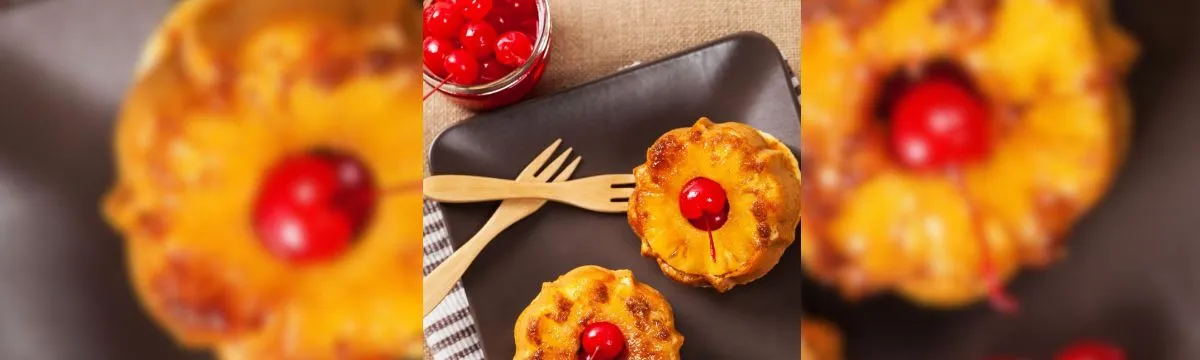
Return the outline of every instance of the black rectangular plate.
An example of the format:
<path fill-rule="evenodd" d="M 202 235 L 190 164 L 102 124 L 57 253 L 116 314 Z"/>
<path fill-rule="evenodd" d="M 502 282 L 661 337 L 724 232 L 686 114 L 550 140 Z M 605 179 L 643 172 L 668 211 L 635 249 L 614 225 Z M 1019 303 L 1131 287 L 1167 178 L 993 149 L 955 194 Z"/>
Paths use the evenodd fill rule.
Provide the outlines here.
<path fill-rule="evenodd" d="M 1113 189 L 1099 207 L 1079 223 L 1067 241 L 1068 257 L 1046 269 L 1024 271 L 1010 287 L 1023 306 L 1016 316 L 999 315 L 982 304 L 955 311 L 923 310 L 890 296 L 853 304 L 844 303 L 828 291 L 806 285 L 805 306 L 811 316 L 833 319 L 845 332 L 848 360 L 942 360 L 983 359 L 990 355 L 1009 355 L 1032 359 L 1051 359 L 1056 351 L 1078 339 L 1102 339 L 1125 347 L 1129 359 L 1200 359 L 1200 342 L 1192 340 L 1200 333 L 1200 261 L 1196 261 L 1200 251 L 1200 170 L 1195 157 L 1200 154 L 1200 122 L 1195 120 L 1200 111 L 1200 56 L 1200 28 L 1195 20 L 1200 11 L 1200 3 L 1191 1 L 1121 1 L 1113 2 L 1113 14 L 1142 44 L 1143 54 L 1127 82 L 1135 110 L 1131 149 Z"/>
<path fill-rule="evenodd" d="M 468 174 L 513 179 L 533 157 L 558 137 L 584 158 L 574 178 L 611 173 L 627 173 L 645 161 L 645 150 L 667 130 L 689 126 L 704 115 L 718 122 L 739 121 L 772 134 L 799 153 L 799 106 L 787 66 L 773 43 L 760 34 L 742 33 L 563 92 L 470 119 L 445 131 L 431 145 L 430 168 L 433 174 Z M 582 265 L 598 265 L 615 269 L 629 268 L 637 278 L 662 292 L 674 307 L 678 330 L 686 337 L 681 354 L 684 359 L 798 359 L 799 353 L 800 268 L 798 246 L 792 246 L 769 275 L 723 294 L 679 284 L 664 276 L 653 261 L 639 255 L 639 241 L 622 214 L 598 214 L 550 202 L 543 209 L 505 231 L 484 250 L 462 279 L 489 359 L 511 358 L 514 352 L 513 326 L 518 315 L 538 293 L 541 284 Z M 497 203 L 442 205 L 453 244 L 458 248 L 484 224 Z"/>

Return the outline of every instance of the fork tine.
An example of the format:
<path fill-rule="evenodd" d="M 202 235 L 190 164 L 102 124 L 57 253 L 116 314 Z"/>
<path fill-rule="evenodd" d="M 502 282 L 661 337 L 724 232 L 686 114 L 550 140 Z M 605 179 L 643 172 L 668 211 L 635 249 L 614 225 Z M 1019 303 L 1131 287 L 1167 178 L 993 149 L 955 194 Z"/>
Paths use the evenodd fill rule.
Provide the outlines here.
<path fill-rule="evenodd" d="M 606 176 L 605 180 L 609 181 L 612 186 L 632 185 L 636 183 L 636 177 L 632 174 L 612 174 Z"/>
<path fill-rule="evenodd" d="M 545 149 L 530 162 L 521 172 L 516 179 L 518 181 L 525 181 L 533 178 L 537 171 L 541 169 L 546 162 L 562 142 L 562 138 L 555 140 L 552 144 Z"/>
<path fill-rule="evenodd" d="M 561 182 L 565 181 L 570 178 L 573 173 L 581 161 L 582 157 L 578 155 L 554 180 L 554 182 Z"/>
<path fill-rule="evenodd" d="M 567 148 L 564 152 L 557 157 L 555 159 L 533 178 L 537 182 L 546 182 L 552 178 L 554 174 L 558 172 L 569 157 L 573 150 L 572 148 Z"/>
<path fill-rule="evenodd" d="M 609 193 L 610 195 L 610 199 L 627 199 L 631 196 L 635 189 L 636 188 L 612 188 Z M 628 200 L 612 200 L 615 202 L 625 202 Z"/>
<path fill-rule="evenodd" d="M 602 205 L 595 206 L 592 210 L 600 212 L 613 213 L 623 213 L 628 211 L 629 202 L 610 202 Z"/>

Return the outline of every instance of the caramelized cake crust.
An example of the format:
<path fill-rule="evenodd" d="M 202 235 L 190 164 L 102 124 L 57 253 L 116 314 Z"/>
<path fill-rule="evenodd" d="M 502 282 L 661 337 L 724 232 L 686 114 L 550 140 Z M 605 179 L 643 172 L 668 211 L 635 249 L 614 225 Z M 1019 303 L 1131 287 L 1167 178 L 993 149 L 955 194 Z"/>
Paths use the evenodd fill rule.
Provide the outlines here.
<path fill-rule="evenodd" d="M 696 286 L 710 286 L 722 292 L 757 279 L 774 267 L 784 251 L 794 240 L 800 213 L 800 188 L 799 165 L 789 149 L 775 138 L 743 124 L 729 122 L 716 124 L 702 117 L 693 127 L 671 130 L 658 139 L 647 151 L 647 162 L 634 169 L 636 188 L 630 199 L 628 219 L 634 232 L 642 239 L 641 254 L 656 260 L 664 273 L 679 282 Z M 708 232 L 692 225 L 680 211 L 679 198 L 685 184 L 698 177 L 710 178 L 724 188 L 729 206 L 727 223 L 712 232 L 711 244 Z M 715 248 L 715 260 L 709 256 Z"/>
<path fill-rule="evenodd" d="M 624 360 L 664 360 L 679 359 L 679 351 L 685 338 L 675 330 L 674 314 L 667 301 L 658 291 L 643 283 L 637 281 L 629 270 L 612 270 L 590 265 L 574 269 L 552 282 L 544 283 L 541 291 L 526 309 L 519 315 L 514 331 L 516 351 L 513 359 L 524 360 L 580 360 L 580 337 L 589 323 L 604 322 L 614 324 L 622 331 L 626 340 Z"/>

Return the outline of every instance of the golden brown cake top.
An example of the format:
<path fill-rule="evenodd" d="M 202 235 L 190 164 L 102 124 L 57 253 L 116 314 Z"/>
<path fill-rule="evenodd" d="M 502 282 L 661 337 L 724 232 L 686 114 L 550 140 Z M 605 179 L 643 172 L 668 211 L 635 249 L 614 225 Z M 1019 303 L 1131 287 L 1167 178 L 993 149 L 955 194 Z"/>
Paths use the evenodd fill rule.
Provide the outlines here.
<path fill-rule="evenodd" d="M 513 359 L 528 360 L 575 359 L 581 348 L 580 337 L 587 325 L 598 322 L 609 322 L 620 328 L 626 340 L 625 351 L 629 359 L 678 359 L 684 337 L 675 330 L 675 321 L 671 307 L 661 293 L 647 285 L 637 281 L 629 270 L 609 270 L 601 267 L 588 265 L 575 268 L 552 282 L 544 283 L 541 292 L 519 316 L 514 329 L 516 352 Z"/>
<path fill-rule="evenodd" d="M 636 188 L 630 200 L 629 223 L 643 241 L 642 254 L 659 259 L 661 265 L 671 276 L 688 283 L 708 283 L 722 291 L 760 276 L 773 267 L 783 249 L 793 242 L 799 218 L 799 166 L 791 151 L 778 140 L 747 125 L 730 122 L 716 124 L 703 117 L 691 127 L 672 130 L 660 137 L 647 151 L 647 162 L 635 168 Z M 679 200 L 684 185 L 696 178 L 712 179 L 723 188 L 729 205 L 726 223 L 711 233 L 693 225 L 681 212 Z"/>
<path fill-rule="evenodd" d="M 105 201 L 104 211 L 109 221 L 125 235 L 131 274 L 137 292 L 148 311 L 185 346 L 216 349 L 227 359 L 374 357 L 410 356 L 421 352 L 420 267 L 420 195 L 414 189 L 421 176 L 420 90 L 418 55 L 420 32 L 416 5 L 402 0 L 264 0 L 260 1 L 194 0 L 181 2 L 149 41 L 119 118 L 115 139 L 118 181 Z M 279 260 L 264 249 L 251 226 L 252 204 L 266 173 L 279 159 L 316 148 L 329 148 L 353 154 L 369 168 L 381 190 L 372 219 L 347 253 L 329 262 L 303 267 Z"/>

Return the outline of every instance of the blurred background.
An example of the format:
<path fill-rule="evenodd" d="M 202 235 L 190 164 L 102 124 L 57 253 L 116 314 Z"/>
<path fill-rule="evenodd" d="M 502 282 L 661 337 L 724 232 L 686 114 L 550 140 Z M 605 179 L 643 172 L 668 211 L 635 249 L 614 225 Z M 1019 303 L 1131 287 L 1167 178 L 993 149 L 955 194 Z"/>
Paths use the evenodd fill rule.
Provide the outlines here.
<path fill-rule="evenodd" d="M 100 218 L 99 200 L 114 178 L 110 139 L 117 109 L 132 78 L 133 67 L 143 42 L 175 2 L 168 0 L 0 0 L 0 359 L 183 359 L 199 357 L 182 351 L 146 317 L 135 299 L 126 278 L 121 238 Z"/>
<path fill-rule="evenodd" d="M 1126 348 L 1130 359 L 1200 359 L 1200 316 L 1195 307 L 1200 301 L 1200 233 L 1200 168 L 1197 161 L 1200 151 L 1200 55 L 1200 3 L 1192 1 L 1149 1 L 1115 0 L 1112 9 L 1117 22 L 1131 32 L 1143 49 L 1126 83 L 1134 109 L 1134 126 L 1128 156 L 1111 191 L 1092 213 L 1083 218 L 1067 241 L 1068 257 L 1044 270 L 1025 270 L 1009 287 L 1022 304 L 1020 314 L 1013 316 L 1000 315 L 984 303 L 960 311 L 934 311 L 919 308 L 893 296 L 884 296 L 850 305 L 826 289 L 807 284 L 804 292 L 807 314 L 833 320 L 845 334 L 848 359 L 978 359 L 989 355 L 1008 354 L 1027 356 L 1032 359 L 1050 359 L 1059 348 L 1081 339 L 1103 339 Z"/>

